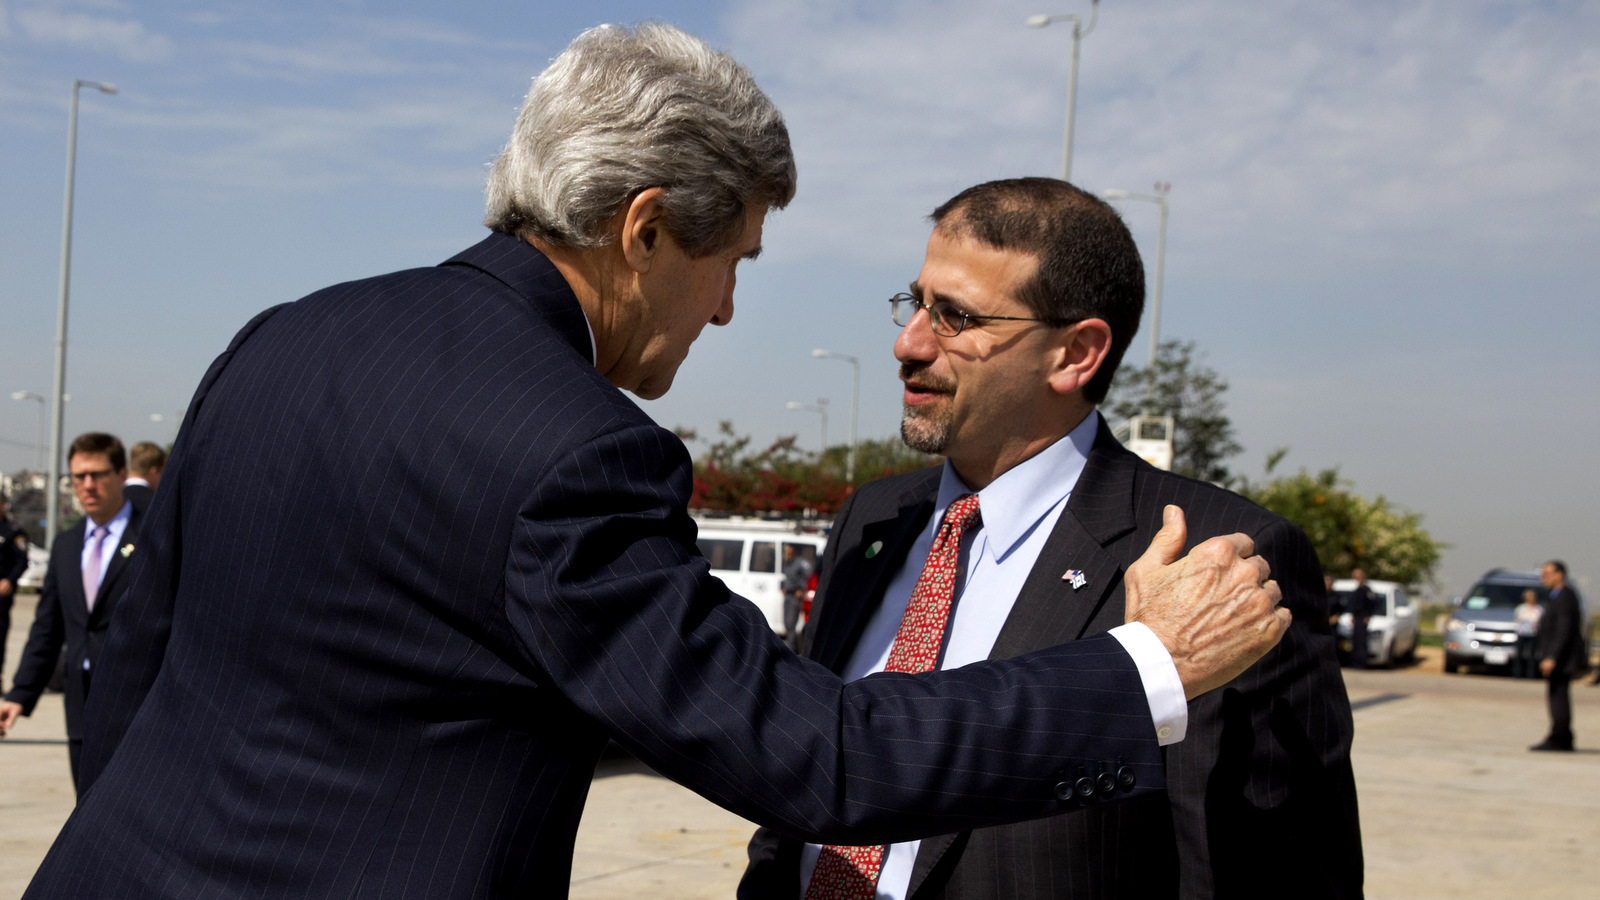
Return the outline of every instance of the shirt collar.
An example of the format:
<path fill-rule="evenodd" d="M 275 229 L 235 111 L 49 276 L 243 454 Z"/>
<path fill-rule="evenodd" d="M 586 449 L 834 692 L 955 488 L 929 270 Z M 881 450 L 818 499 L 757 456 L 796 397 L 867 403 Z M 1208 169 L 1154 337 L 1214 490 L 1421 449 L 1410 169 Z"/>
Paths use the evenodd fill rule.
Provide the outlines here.
<path fill-rule="evenodd" d="M 1045 515 L 1071 494 L 1085 466 L 1099 427 L 1099 412 L 1092 412 L 1081 423 L 1065 436 L 1028 459 L 1006 471 L 978 493 L 988 556 L 996 562 L 1001 560 L 1036 527 Z M 946 459 L 933 520 L 936 526 L 947 506 L 963 495 L 971 492 Z"/>
<path fill-rule="evenodd" d="M 132 505 L 131 501 L 126 500 L 117 514 L 103 526 L 107 529 L 107 535 L 115 534 L 119 535 L 125 528 L 131 515 Z M 97 526 L 91 518 L 85 522 L 86 534 L 91 536 Z"/>

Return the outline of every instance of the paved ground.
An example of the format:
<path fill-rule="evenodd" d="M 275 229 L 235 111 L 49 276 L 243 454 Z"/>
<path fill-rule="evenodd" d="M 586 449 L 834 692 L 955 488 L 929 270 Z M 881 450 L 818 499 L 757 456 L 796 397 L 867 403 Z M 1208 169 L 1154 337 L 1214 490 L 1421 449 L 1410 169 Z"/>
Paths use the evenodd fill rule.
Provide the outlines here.
<path fill-rule="evenodd" d="M 1528 753 L 1546 728 L 1542 683 L 1485 676 L 1441 675 L 1436 655 L 1406 669 L 1345 673 L 1356 720 L 1355 761 L 1367 858 L 1367 896 L 1373 900 L 1536 900 L 1600 895 L 1600 687 L 1574 686 L 1579 743 L 1594 747 L 1572 755 Z M 744 863 L 744 844 L 753 826 L 624 758 L 603 763 L 591 793 L 577 846 L 571 889 L 573 900 L 625 897 L 676 900 L 731 897 Z M 73 805 L 59 696 L 47 696 L 31 719 L 24 721 L 0 747 L 0 900 L 18 897 Z M 23 597 L 14 615 L 7 670 L 14 665 L 31 613 L 30 597 Z"/>

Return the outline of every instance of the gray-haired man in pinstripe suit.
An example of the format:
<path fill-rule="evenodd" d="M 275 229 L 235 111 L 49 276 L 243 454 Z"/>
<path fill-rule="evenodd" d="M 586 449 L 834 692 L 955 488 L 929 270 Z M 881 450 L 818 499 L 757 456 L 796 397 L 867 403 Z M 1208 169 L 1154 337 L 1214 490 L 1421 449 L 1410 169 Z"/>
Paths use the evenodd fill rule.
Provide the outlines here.
<path fill-rule="evenodd" d="M 490 237 L 443 264 L 335 286 L 257 316 L 215 362 L 196 392 L 149 515 L 132 588 L 115 621 L 85 747 L 86 794 L 31 885 L 28 897 L 562 897 L 592 767 L 608 739 L 736 813 L 811 840 L 876 843 L 1135 798 L 1163 785 L 1153 694 L 1195 695 L 1230 678 L 1278 641 L 1288 615 L 1247 539 L 1216 540 L 1182 560 L 1170 531 L 1132 576 L 1140 622 L 1121 634 L 959 672 L 869 679 L 853 685 L 786 650 L 757 610 L 710 575 L 685 508 L 693 478 L 687 450 L 620 392 L 660 396 L 702 327 L 730 319 L 736 265 L 759 252 L 764 214 L 791 199 L 795 172 L 783 119 L 740 65 L 670 26 L 587 31 L 538 77 L 488 186 Z M 1086 765 L 1112 778 L 1108 787 L 1080 795 L 1068 775 Z M 1124 647 L 1142 641 L 1159 659 L 1141 664 Z"/>

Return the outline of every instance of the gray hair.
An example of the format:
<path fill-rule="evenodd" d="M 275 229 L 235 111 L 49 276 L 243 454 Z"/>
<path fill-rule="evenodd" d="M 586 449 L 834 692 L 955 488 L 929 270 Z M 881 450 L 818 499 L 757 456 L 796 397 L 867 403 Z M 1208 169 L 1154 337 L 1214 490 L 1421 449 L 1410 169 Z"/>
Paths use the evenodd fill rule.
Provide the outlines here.
<path fill-rule="evenodd" d="M 635 29 L 605 24 L 582 33 L 534 81 L 508 143 L 491 168 L 487 183 L 486 223 L 491 229 L 569 247 L 599 247 L 609 242 L 605 224 L 643 189 L 662 187 L 667 231 L 691 256 L 705 256 L 724 249 L 739 240 L 748 206 L 783 207 L 794 197 L 796 167 L 783 117 L 741 64 L 673 26 L 646 22 Z"/>

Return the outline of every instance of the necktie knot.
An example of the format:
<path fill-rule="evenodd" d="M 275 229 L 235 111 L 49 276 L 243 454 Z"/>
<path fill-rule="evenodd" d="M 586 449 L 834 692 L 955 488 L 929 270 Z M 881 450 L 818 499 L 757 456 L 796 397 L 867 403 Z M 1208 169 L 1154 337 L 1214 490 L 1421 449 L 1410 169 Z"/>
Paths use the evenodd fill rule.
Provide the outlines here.
<path fill-rule="evenodd" d="M 97 526 L 91 531 L 95 541 L 100 542 L 109 532 L 108 526 Z"/>

